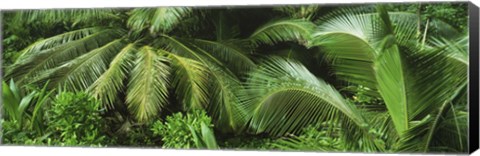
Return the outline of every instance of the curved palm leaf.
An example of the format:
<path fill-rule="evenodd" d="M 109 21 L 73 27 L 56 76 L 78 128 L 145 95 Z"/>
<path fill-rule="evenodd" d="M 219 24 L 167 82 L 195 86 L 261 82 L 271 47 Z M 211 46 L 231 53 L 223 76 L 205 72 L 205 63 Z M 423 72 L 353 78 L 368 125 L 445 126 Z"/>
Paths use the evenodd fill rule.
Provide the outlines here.
<path fill-rule="evenodd" d="M 355 84 L 365 86 L 371 89 L 368 94 L 379 97 L 377 89 L 377 81 L 375 75 L 374 63 L 378 56 L 383 51 L 384 39 L 388 33 L 387 28 L 381 21 L 379 15 L 374 13 L 367 13 L 352 9 L 346 9 L 336 13 L 334 17 L 324 19 L 314 35 L 311 46 L 320 46 L 324 51 L 332 64 L 339 79 Z M 407 28 L 415 26 L 415 14 L 399 12 L 387 13 L 395 27 L 389 29 L 395 33 L 396 39 L 396 43 L 403 45 L 409 44 L 414 38 L 415 31 Z"/>
<path fill-rule="evenodd" d="M 104 45 L 111 42 L 116 38 L 120 37 L 120 35 L 123 31 L 115 29 L 103 29 L 88 36 L 84 36 L 76 40 L 68 40 L 70 41 L 65 43 L 63 39 L 61 43 L 51 43 L 48 41 L 43 42 L 41 41 L 30 47 L 42 47 L 38 49 L 39 51 L 32 51 L 37 50 L 36 48 L 31 49 L 27 48 L 27 52 L 31 50 L 28 55 L 25 55 L 24 59 L 19 59 L 16 63 L 11 66 L 7 72 L 6 77 L 15 79 L 18 83 L 22 83 L 26 80 L 36 77 L 44 71 L 52 68 L 53 67 L 57 67 L 83 54 L 87 53 Z M 60 38 L 75 38 L 76 33 L 67 34 L 65 37 Z M 55 39 L 45 39 L 52 41 L 60 41 Z"/>
<path fill-rule="evenodd" d="M 166 105 L 167 101 L 169 81 L 170 67 L 166 64 L 168 60 L 165 58 L 160 56 L 150 47 L 146 46 L 139 49 L 137 57 L 135 61 L 133 70 L 132 70 L 128 85 L 126 101 L 129 111 L 132 112 L 136 119 L 141 122 L 147 121 L 157 114 Z"/>
<path fill-rule="evenodd" d="M 466 65 L 455 61 L 449 61 L 449 57 L 446 57 L 445 53 L 431 53 L 425 56 L 406 50 L 401 51 L 396 42 L 395 37 L 391 36 L 387 36 L 383 45 L 384 50 L 377 60 L 376 67 L 376 74 L 379 85 L 379 91 L 384 99 L 398 133 L 401 135 L 406 130 L 410 128 L 410 121 L 423 119 L 436 108 L 438 108 L 440 103 L 444 103 L 454 93 L 457 88 L 461 87 L 462 83 L 466 82 Z M 391 25 L 386 12 L 380 8 L 380 15 L 383 19 L 385 26 Z M 450 74 L 455 71 L 465 71 L 460 74 Z M 393 35 L 393 31 L 389 34 Z"/>
<path fill-rule="evenodd" d="M 135 44 L 131 43 L 126 46 L 114 57 L 106 71 L 89 87 L 87 91 L 94 97 L 102 101 L 102 104 L 107 108 L 113 108 L 117 98 L 118 98 L 118 93 L 126 88 L 124 82 L 127 78 L 129 73 L 133 67 L 133 52 L 136 52 Z"/>
<path fill-rule="evenodd" d="M 207 52 L 219 60 L 232 71 L 236 73 L 245 73 L 255 66 L 255 64 L 247 54 L 247 52 L 252 51 L 252 49 L 250 49 L 245 41 L 237 40 L 233 40 L 218 42 L 199 39 L 194 39 L 193 43 Z"/>
<path fill-rule="evenodd" d="M 65 87 L 65 89 L 76 91 L 84 90 L 97 80 L 108 67 L 108 65 L 111 60 L 121 49 L 125 45 L 122 39 L 117 39 L 103 46 L 93 50 L 74 59 L 65 63 L 58 67 L 51 69 L 47 70 L 43 73 L 34 78 L 33 82 L 42 84 L 49 81 L 49 88 L 53 88 L 57 86 L 57 85 L 61 85 Z"/>
<path fill-rule="evenodd" d="M 341 95 L 335 89 L 313 75 L 302 65 L 294 61 L 273 57 L 259 66 L 258 69 L 249 74 L 249 78 L 245 84 L 245 90 L 240 92 L 239 98 L 241 99 L 243 109 L 250 113 L 246 115 L 250 120 L 248 124 L 250 131 L 256 134 L 266 132 L 275 136 L 281 136 L 290 133 L 296 134 L 305 126 L 323 121 L 330 121 L 341 124 L 345 132 L 346 137 L 352 150 L 358 150 L 356 147 L 362 146 L 361 150 L 368 151 L 377 150 L 376 145 L 371 141 L 373 140 L 367 130 L 368 124 L 358 110 L 351 104 L 345 101 Z M 355 140 L 360 142 L 352 141 Z"/>
<path fill-rule="evenodd" d="M 188 39 L 176 37 L 173 37 L 165 35 L 161 35 L 154 43 L 154 45 L 162 48 L 177 55 L 188 58 L 198 61 L 203 64 L 207 64 L 211 66 L 214 66 L 221 69 L 229 74 L 233 75 L 232 71 L 227 68 L 228 67 L 227 62 L 224 63 L 213 55 L 218 55 L 222 52 L 211 52 L 195 44 L 195 43 L 192 39 Z"/>
<path fill-rule="evenodd" d="M 398 148 L 399 151 L 408 152 L 428 152 L 437 151 L 460 152 L 466 152 L 467 150 L 468 138 L 467 133 L 467 116 L 466 112 L 459 111 L 455 109 L 451 102 L 447 101 L 439 108 L 434 116 L 428 116 L 423 120 L 412 123 L 413 127 L 406 132 L 405 137 L 400 140 L 400 145 Z"/>
<path fill-rule="evenodd" d="M 226 73 L 217 68 L 211 68 L 209 72 L 212 72 L 211 86 L 209 89 L 212 93 L 209 104 L 207 108 L 208 113 L 210 114 L 216 127 L 221 127 L 220 131 L 227 132 L 234 132 L 238 133 L 243 131 L 245 127 L 244 126 L 247 121 L 246 114 L 245 110 L 241 108 L 240 104 L 240 100 L 237 94 L 237 91 L 244 89 L 240 82 L 237 78 Z"/>
<path fill-rule="evenodd" d="M 209 73 L 207 67 L 197 61 L 179 56 L 165 51 L 163 53 L 167 54 L 171 61 L 173 70 L 172 76 L 172 86 L 176 89 L 177 99 L 181 101 L 184 110 L 197 109 L 201 109 L 207 106 L 209 91 L 207 90 Z"/>
<path fill-rule="evenodd" d="M 32 44 L 20 52 L 21 54 L 19 60 L 25 59 L 29 56 L 33 54 L 35 54 L 47 49 L 57 46 L 80 39 L 81 39 L 88 36 L 103 30 L 102 28 L 98 27 L 92 27 L 90 28 L 86 28 L 67 32 L 63 34 L 57 35 L 46 39 L 40 40 Z"/>
<path fill-rule="evenodd" d="M 299 44 L 307 46 L 310 39 L 310 37 L 313 32 L 315 28 L 315 24 L 309 21 L 300 19 L 284 19 L 282 20 L 274 20 L 265 24 L 261 26 L 253 33 L 249 37 L 255 45 L 266 44 L 272 45 L 279 42 L 291 41 L 299 43 Z"/>
<path fill-rule="evenodd" d="M 130 17 L 127 24 L 129 26 L 134 30 L 139 31 L 148 28 L 150 32 L 154 34 L 157 33 L 164 33 L 169 31 L 173 29 L 176 25 L 180 23 L 183 18 L 187 16 L 191 13 L 192 9 L 187 7 L 165 7 L 161 8 L 139 8 L 132 10 Z"/>

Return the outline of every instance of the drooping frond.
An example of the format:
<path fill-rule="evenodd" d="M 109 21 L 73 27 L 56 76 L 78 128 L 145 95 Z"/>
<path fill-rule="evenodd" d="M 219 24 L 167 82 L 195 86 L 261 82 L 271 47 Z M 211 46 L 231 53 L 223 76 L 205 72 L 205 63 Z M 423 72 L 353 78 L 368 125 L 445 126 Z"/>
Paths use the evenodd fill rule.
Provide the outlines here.
<path fill-rule="evenodd" d="M 464 61 L 455 57 L 451 57 L 451 54 L 456 54 L 462 52 L 456 52 L 449 48 L 445 49 L 442 47 L 438 47 L 430 52 L 420 53 L 409 56 L 408 68 L 413 73 L 411 81 L 413 86 L 420 89 L 412 89 L 412 92 L 409 96 L 411 100 L 411 109 L 409 113 L 412 115 L 412 119 L 416 120 L 420 120 L 447 101 L 452 101 L 454 95 L 461 90 L 468 81 L 468 64 Z"/>
<path fill-rule="evenodd" d="M 393 31 L 387 35 L 381 45 L 382 52 L 376 61 L 375 67 L 379 91 L 383 98 L 397 130 L 401 137 L 406 130 L 411 129 L 410 121 L 416 121 L 424 119 L 444 102 L 449 101 L 449 97 L 466 81 L 467 65 L 454 58 L 448 56 L 449 53 L 455 53 L 457 52 L 441 51 L 445 48 L 433 49 L 434 52 L 426 53 L 415 52 L 399 48 Z M 384 22 L 383 26 L 387 27 L 391 24 L 386 15 L 386 10 L 379 9 L 380 16 Z"/>
<path fill-rule="evenodd" d="M 276 43 L 281 42 L 290 41 L 299 43 L 299 44 L 307 46 L 313 32 L 315 28 L 315 24 L 309 21 L 300 19 L 286 19 L 281 20 L 274 20 L 263 25 L 256 29 L 256 31 L 251 34 L 249 38 L 252 40 L 255 45 L 266 44 L 272 45 Z"/>
<path fill-rule="evenodd" d="M 118 97 L 118 92 L 126 89 L 124 82 L 127 78 L 129 74 L 133 67 L 133 61 L 134 51 L 136 53 L 135 44 L 131 43 L 124 47 L 110 62 L 107 70 L 89 87 L 87 91 L 94 97 L 100 100 L 105 107 L 110 109 L 114 107 L 114 103 Z"/>
<path fill-rule="evenodd" d="M 361 146 L 355 142 L 350 142 L 352 150 L 359 146 L 364 147 L 360 150 L 369 151 L 377 149 L 372 140 L 371 136 L 366 132 L 368 124 L 358 110 L 351 104 L 345 101 L 341 95 L 332 87 L 316 77 L 312 74 L 302 65 L 294 61 L 273 57 L 259 66 L 258 69 L 249 74 L 249 78 L 245 84 L 245 89 L 239 96 L 242 102 L 242 106 L 246 111 L 252 113 L 247 114 L 250 119 L 249 124 L 250 132 L 257 133 L 266 132 L 275 136 L 279 136 L 298 133 L 301 129 L 308 125 L 324 121 L 330 121 L 342 125 L 346 135 L 345 139 L 350 140 L 363 140 Z M 352 136 L 354 130 L 358 132 Z"/>
<path fill-rule="evenodd" d="M 468 138 L 467 133 L 467 114 L 468 113 L 456 110 L 454 105 L 449 101 L 445 101 L 435 112 L 432 117 L 429 115 L 422 120 L 413 122 L 417 124 L 406 132 L 405 137 L 400 141 L 400 145 L 397 150 L 404 152 L 427 152 L 438 151 L 455 152 L 455 153 L 467 151 Z M 450 97 L 450 100 L 454 100 L 456 94 Z"/>
<path fill-rule="evenodd" d="M 45 70 L 60 66 L 66 62 L 100 47 L 120 37 L 122 31 L 115 29 L 104 29 L 89 35 L 83 36 L 75 40 L 65 40 L 65 38 L 76 38 L 77 34 L 70 34 L 72 37 L 60 37 L 62 42 L 56 43 L 50 43 L 50 41 L 43 42 L 41 40 L 26 50 L 30 52 L 23 59 L 19 59 L 16 63 L 11 66 L 6 73 L 6 77 L 15 79 L 19 83 L 23 83 L 28 80 L 34 78 L 45 71 Z M 51 41 L 59 41 L 61 40 L 53 39 Z"/>
<path fill-rule="evenodd" d="M 36 42 L 32 44 L 28 47 L 22 50 L 21 53 L 19 60 L 25 59 L 29 56 L 40 52 L 47 49 L 54 47 L 59 46 L 66 43 L 81 39 L 88 36 L 103 30 L 102 28 L 98 27 L 92 27 L 90 28 L 86 28 L 72 31 L 68 32 L 42 40 Z"/>
<path fill-rule="evenodd" d="M 239 73 L 244 73 L 251 69 L 255 66 L 254 62 L 251 59 L 247 54 L 251 49 L 246 45 L 245 41 L 238 40 L 234 40 L 219 42 L 205 40 L 197 39 L 192 42 L 202 49 L 219 60 L 232 71 Z"/>
<path fill-rule="evenodd" d="M 184 17 L 188 16 L 192 11 L 192 9 L 187 7 L 163 7 L 161 8 L 139 8 L 132 10 L 130 18 L 129 17 L 127 25 L 134 30 L 139 31 L 148 28 L 149 31 L 154 34 L 157 33 L 165 33 L 173 29 L 176 25 L 180 23 Z"/>
<path fill-rule="evenodd" d="M 211 85 L 210 89 L 212 94 L 207 109 L 213 120 L 214 124 L 218 127 L 222 127 L 220 131 L 227 132 L 233 132 L 237 133 L 242 132 L 247 122 L 246 114 L 245 110 L 241 108 L 240 103 L 241 103 L 237 93 L 240 90 L 244 89 L 240 82 L 237 78 L 222 71 L 217 68 L 210 68 L 210 72 L 212 72 L 212 76 L 210 80 Z"/>
<path fill-rule="evenodd" d="M 168 88 L 169 85 L 170 67 L 166 64 L 168 60 L 163 57 L 158 55 L 156 51 L 152 47 L 145 46 L 138 50 L 137 58 L 134 63 L 134 67 L 131 72 L 128 85 L 126 101 L 128 110 L 138 121 L 143 122 L 147 121 L 159 113 L 163 107 L 167 104 Z"/>
<path fill-rule="evenodd" d="M 208 76 L 209 85 L 207 86 L 214 88 L 210 94 L 211 98 L 207 108 L 212 117 L 217 124 L 227 127 L 225 131 L 238 130 L 240 129 L 235 129 L 243 126 L 241 123 L 245 122 L 243 116 L 237 114 L 242 114 L 235 104 L 238 104 L 238 100 L 234 92 L 238 80 L 234 77 L 232 72 L 226 67 L 233 67 L 238 66 L 240 69 L 249 68 L 254 65 L 252 61 L 241 52 L 236 46 L 212 41 L 202 40 L 189 40 L 180 38 L 164 36 L 164 37 L 158 44 L 174 54 L 198 63 L 209 67 L 207 71 L 211 74 L 200 74 L 204 76 Z M 232 62 L 240 62 L 240 66 Z M 233 63 L 235 65 L 229 65 Z"/>
<path fill-rule="evenodd" d="M 202 48 L 198 45 L 196 45 L 192 39 L 181 38 L 177 37 L 173 37 L 165 35 L 161 35 L 154 43 L 154 45 L 162 48 L 177 55 L 195 60 L 203 64 L 207 64 L 210 66 L 214 66 L 222 69 L 223 71 L 233 75 L 232 70 L 231 72 L 228 68 L 227 62 L 224 63 L 215 56 L 213 55 L 219 55 L 208 51 Z"/>
<path fill-rule="evenodd" d="M 468 35 L 465 35 L 465 36 L 457 38 L 452 39 L 442 38 L 432 38 L 430 42 L 431 46 L 429 48 L 431 53 L 432 52 L 437 52 L 439 51 L 434 49 L 440 49 L 443 54 L 449 57 L 451 57 L 467 65 L 469 64 L 468 57 L 468 43 L 469 45 L 468 38 L 469 40 Z M 428 52 L 430 51 L 425 51 Z"/>
<path fill-rule="evenodd" d="M 370 88 L 373 92 L 369 94 L 377 94 L 376 91 L 377 84 L 375 76 L 375 72 L 373 67 L 376 56 L 375 55 L 376 53 L 372 46 L 364 40 L 354 35 L 346 33 L 338 32 L 333 32 L 329 33 L 321 33 L 315 34 L 315 38 L 313 42 L 313 46 L 319 46 L 332 66 L 335 72 L 335 74 L 339 79 L 355 84 L 364 86 Z"/>
<path fill-rule="evenodd" d="M 93 50 L 61 65 L 55 68 L 47 70 L 34 79 L 34 82 L 43 84 L 49 81 L 49 88 L 57 87 L 57 85 L 62 85 L 67 89 L 73 91 L 78 91 L 83 90 L 87 88 L 101 76 L 104 71 L 108 68 L 108 65 L 112 57 L 116 55 L 121 49 L 124 45 L 122 39 L 117 39 L 103 46 Z"/>
<path fill-rule="evenodd" d="M 208 82 L 209 72 L 207 67 L 199 62 L 191 59 L 182 57 L 165 51 L 164 53 L 168 55 L 167 57 L 171 60 L 172 65 L 172 80 L 171 84 L 175 89 L 175 93 L 177 94 L 177 98 L 182 105 L 184 110 L 187 111 L 193 109 L 202 109 L 207 107 L 207 103 L 209 99 Z"/>
<path fill-rule="evenodd" d="M 382 36 L 383 32 L 378 27 L 378 23 L 374 16 L 355 10 L 345 9 L 338 13 L 331 14 L 332 17 L 323 19 L 317 30 L 313 35 L 313 38 L 310 46 L 319 46 L 332 66 L 336 76 L 341 80 L 358 85 L 362 85 L 372 90 L 368 92 L 370 95 L 379 96 L 377 90 L 377 81 L 375 76 L 374 63 L 379 52 L 376 46 L 377 42 L 380 40 L 378 36 Z"/>

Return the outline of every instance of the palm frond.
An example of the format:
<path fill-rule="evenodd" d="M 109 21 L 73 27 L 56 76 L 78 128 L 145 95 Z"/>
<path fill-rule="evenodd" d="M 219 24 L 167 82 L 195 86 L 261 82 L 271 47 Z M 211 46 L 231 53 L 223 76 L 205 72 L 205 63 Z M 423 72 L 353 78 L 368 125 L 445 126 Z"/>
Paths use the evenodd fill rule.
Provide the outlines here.
<path fill-rule="evenodd" d="M 217 68 L 211 68 L 210 71 L 212 74 L 210 82 L 211 84 L 211 96 L 210 101 L 207 108 L 207 112 L 212 115 L 211 116 L 216 127 L 222 127 L 219 129 L 223 132 L 233 132 L 238 133 L 243 131 L 247 122 L 246 114 L 245 110 L 241 108 L 240 104 L 240 100 L 237 95 L 237 91 L 244 89 L 239 80 L 235 77 L 224 72 Z"/>
<path fill-rule="evenodd" d="M 449 98 L 458 88 L 462 88 L 461 84 L 466 82 L 466 64 L 446 55 L 453 52 L 441 52 L 443 48 L 436 49 L 428 54 L 409 51 L 408 48 L 401 51 L 398 45 L 398 41 L 393 31 L 388 31 L 391 35 L 387 35 L 381 45 L 382 52 L 376 61 L 375 68 L 379 91 L 383 98 L 397 130 L 401 137 L 406 130 L 411 129 L 410 121 L 419 120 L 423 119 L 437 108 Z M 379 16 L 382 17 L 383 26 L 388 27 L 392 25 L 388 17 L 388 13 L 379 6 Z M 461 74 L 451 74 L 456 72 Z"/>
<path fill-rule="evenodd" d="M 100 31 L 76 40 L 72 40 L 69 42 L 62 43 L 57 46 L 52 46 L 47 49 L 42 49 L 44 48 L 43 44 L 49 45 L 48 42 L 36 42 L 39 44 L 33 46 L 43 47 L 39 49 L 41 51 L 34 51 L 30 52 L 30 55 L 26 55 L 24 59 L 20 59 L 14 64 L 10 67 L 6 73 L 6 78 L 13 78 L 17 83 L 21 84 L 25 81 L 34 78 L 46 70 L 53 67 L 57 67 L 61 65 L 67 61 L 69 61 L 83 54 L 87 53 L 104 45 L 119 37 L 122 32 L 121 30 L 113 29 L 104 29 Z M 71 34 L 69 35 L 75 36 L 75 34 Z"/>
<path fill-rule="evenodd" d="M 138 8 L 131 11 L 131 15 L 129 19 L 127 24 L 134 30 L 138 31 L 147 28 L 152 34 L 159 33 L 165 33 L 173 29 L 176 25 L 180 23 L 184 17 L 188 16 L 192 11 L 192 9 L 187 7 L 164 7 L 160 8 Z"/>
<path fill-rule="evenodd" d="M 124 47 L 112 60 L 108 68 L 87 90 L 92 96 L 100 100 L 104 107 L 109 108 L 113 108 L 115 102 L 118 97 L 118 93 L 126 88 L 124 82 L 133 67 L 133 58 L 135 50 L 136 52 L 135 44 L 131 43 Z"/>
<path fill-rule="evenodd" d="M 424 51 L 427 52 L 437 52 L 433 49 L 441 49 L 441 53 L 444 53 L 446 56 L 451 57 L 467 65 L 469 64 L 468 57 L 468 35 L 467 35 L 452 39 L 442 38 L 434 38 L 430 39 L 430 42 L 431 46 L 429 47 L 430 51 Z"/>
<path fill-rule="evenodd" d="M 407 99 L 412 85 L 407 72 L 405 64 L 405 56 L 400 51 L 395 39 L 392 24 L 387 12 L 383 6 L 378 6 L 377 9 L 381 20 L 381 24 L 386 30 L 387 35 L 386 35 L 380 45 L 381 52 L 376 61 L 375 66 L 376 76 L 378 83 L 378 89 L 384 100 L 396 129 L 398 134 L 401 136 L 403 132 L 410 127 L 409 122 L 412 117 L 409 111 L 412 110 L 411 105 Z"/>
<path fill-rule="evenodd" d="M 198 46 L 198 47 L 203 49 L 211 55 L 218 59 L 232 71 L 236 73 L 245 73 L 251 69 L 256 65 L 252 60 L 247 54 L 251 50 L 245 42 L 246 41 L 234 40 L 218 42 L 199 39 L 197 39 L 192 42 Z"/>
<path fill-rule="evenodd" d="M 254 71 L 250 74 L 245 86 L 245 90 L 241 92 L 239 97 L 242 102 L 242 106 L 246 111 L 252 113 L 247 114 L 250 119 L 249 124 L 250 131 L 256 134 L 265 132 L 275 136 L 281 136 L 287 134 L 296 134 L 305 126 L 323 121 L 329 121 L 340 124 L 345 131 L 345 138 L 350 144 L 351 150 L 357 150 L 372 151 L 377 149 L 367 129 L 368 123 L 354 106 L 346 101 L 335 89 L 313 75 L 302 65 L 294 61 L 273 57 L 262 64 Z"/>
<path fill-rule="evenodd" d="M 180 56 L 198 61 L 203 64 L 207 64 L 211 66 L 214 66 L 223 70 L 223 71 L 233 75 L 232 71 L 228 67 L 227 62 L 224 63 L 217 58 L 218 55 L 213 52 L 205 51 L 208 49 L 204 49 L 197 45 L 195 43 L 192 39 L 188 39 L 176 37 L 173 37 L 165 35 L 161 35 L 154 43 L 154 45 Z"/>
<path fill-rule="evenodd" d="M 160 56 L 150 47 L 145 46 L 139 49 L 137 57 L 134 63 L 134 67 L 130 74 L 131 76 L 129 80 L 126 99 L 127 107 L 131 114 L 134 115 L 137 120 L 141 122 L 147 121 L 159 113 L 163 107 L 167 104 L 168 91 L 170 71 L 170 67 L 166 64 L 168 59 Z"/>
<path fill-rule="evenodd" d="M 83 90 L 87 88 L 98 79 L 107 68 L 109 63 L 114 56 L 120 51 L 125 44 L 124 44 L 122 39 L 117 39 L 103 46 L 93 50 L 61 65 L 55 68 L 47 70 L 34 79 L 33 82 L 36 83 L 43 84 L 49 81 L 49 88 L 54 88 L 60 85 L 64 86 L 64 90 L 65 89 L 73 91 L 78 91 Z"/>
<path fill-rule="evenodd" d="M 199 62 L 191 59 L 182 57 L 165 51 L 163 52 L 168 55 L 167 57 L 171 60 L 173 72 L 172 73 L 172 85 L 175 89 L 175 93 L 177 94 L 177 98 L 181 103 L 185 111 L 192 109 L 201 109 L 206 108 L 209 99 L 208 82 L 209 73 L 207 67 Z"/>
<path fill-rule="evenodd" d="M 332 66 L 335 72 L 335 75 L 340 79 L 354 84 L 361 85 L 367 87 L 371 89 L 373 95 L 378 94 L 376 92 L 377 82 L 375 76 L 375 71 L 373 67 L 376 56 L 376 52 L 374 48 L 368 43 L 364 40 L 352 34 L 341 32 L 333 32 L 329 33 L 317 33 L 313 42 L 311 43 L 315 46 L 319 46 Z"/>
<path fill-rule="evenodd" d="M 32 44 L 20 52 L 21 54 L 19 58 L 19 60 L 25 59 L 29 56 L 40 52 L 47 49 L 54 47 L 77 40 L 81 39 L 88 36 L 103 30 L 102 28 L 98 27 L 90 27 L 92 28 L 87 28 L 71 31 L 51 37 L 46 39 L 40 40 Z"/>
<path fill-rule="evenodd" d="M 378 89 L 383 98 L 394 123 L 398 134 L 400 134 L 409 128 L 408 122 L 411 117 L 408 111 L 413 109 L 408 107 L 412 105 L 410 105 L 407 100 L 407 93 L 411 90 L 407 90 L 411 86 L 411 82 L 407 80 L 407 74 L 405 73 L 404 58 L 402 58 L 397 46 L 393 46 L 386 50 L 384 52 L 378 59 L 375 65 L 376 72 L 376 76 L 378 83 Z"/>
<path fill-rule="evenodd" d="M 272 45 L 276 43 L 281 42 L 289 41 L 296 42 L 302 45 L 307 46 L 313 32 L 315 28 L 315 24 L 309 21 L 300 19 L 284 19 L 280 20 L 274 20 L 263 25 L 256 29 L 256 31 L 251 34 L 249 38 L 252 40 L 255 45 L 266 44 Z"/>
<path fill-rule="evenodd" d="M 467 115 L 465 112 L 457 111 L 451 101 L 445 101 L 439 109 L 435 112 L 433 116 L 428 115 L 426 118 L 420 121 L 410 129 L 405 133 L 405 137 L 400 140 L 400 144 L 397 150 L 405 152 L 430 152 L 435 151 L 456 152 L 466 152 L 467 148 L 466 146 L 468 138 L 467 133 Z M 450 100 L 453 100 L 456 95 L 452 95 Z"/>

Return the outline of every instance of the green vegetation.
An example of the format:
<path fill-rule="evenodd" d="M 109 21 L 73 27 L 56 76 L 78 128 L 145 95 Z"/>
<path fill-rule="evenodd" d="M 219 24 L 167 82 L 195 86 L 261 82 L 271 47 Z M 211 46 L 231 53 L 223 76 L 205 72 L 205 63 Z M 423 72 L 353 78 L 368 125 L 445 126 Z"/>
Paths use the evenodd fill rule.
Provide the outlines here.
<path fill-rule="evenodd" d="M 444 152 L 463 153 L 468 150 L 467 107 L 468 32 L 466 3 L 413 4 L 334 6 L 282 6 L 255 8 L 199 8 L 177 7 L 120 9 L 49 10 L 30 10 L 3 12 L 3 68 L 2 96 L 3 106 L 1 139 L 3 144 L 108 147 L 142 147 L 256 150 L 289 150 L 379 152 Z"/>

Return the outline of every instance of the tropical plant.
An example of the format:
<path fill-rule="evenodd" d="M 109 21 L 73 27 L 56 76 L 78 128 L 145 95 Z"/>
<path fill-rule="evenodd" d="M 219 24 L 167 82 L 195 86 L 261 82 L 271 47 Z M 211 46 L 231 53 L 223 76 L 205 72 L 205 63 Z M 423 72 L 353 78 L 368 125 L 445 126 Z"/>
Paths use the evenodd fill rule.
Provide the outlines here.
<path fill-rule="evenodd" d="M 126 103 L 130 112 L 138 121 L 142 122 L 150 120 L 169 103 L 169 97 L 175 97 L 185 110 L 212 107 L 212 114 L 230 120 L 230 115 L 223 112 L 236 112 L 228 109 L 234 109 L 232 94 L 228 85 L 236 83 L 237 79 L 232 71 L 241 72 L 254 66 L 253 62 L 246 56 L 244 50 L 237 40 L 216 41 L 200 39 L 189 39 L 175 36 L 173 32 L 180 21 L 194 12 L 191 8 L 150 8 L 146 9 L 135 9 L 129 12 L 129 18 L 125 24 L 127 29 L 119 27 L 103 27 L 97 26 L 75 30 L 41 40 L 22 50 L 20 58 L 8 69 L 6 77 L 15 79 L 19 84 L 42 84 L 49 80 L 48 88 L 54 88 L 60 85 L 71 91 L 80 91 L 84 90 L 98 99 L 108 108 L 113 108 L 117 105 L 116 100 L 120 94 L 126 94 Z M 207 91 L 207 86 L 211 86 L 213 91 Z M 235 59 L 234 63 L 225 63 Z M 170 89 L 174 89 L 174 93 L 170 93 Z"/>
<path fill-rule="evenodd" d="M 40 89 L 31 87 L 20 88 L 16 84 L 12 79 L 8 85 L 5 81 L 2 81 L 2 105 L 4 110 L 4 114 L 2 116 L 4 123 L 12 126 L 5 126 L 7 130 L 8 128 L 19 130 L 19 131 L 34 132 L 39 135 L 43 135 L 46 128 L 44 120 L 44 108 L 51 100 L 51 95 L 53 91 L 49 91 L 44 87 Z M 13 139 L 8 137 L 8 133 L 4 131 L 5 139 Z"/>
<path fill-rule="evenodd" d="M 94 99 L 87 94 L 82 92 L 78 93 L 62 92 L 57 95 L 51 107 L 47 112 L 48 128 L 46 129 L 52 133 L 49 137 L 51 140 L 49 144 L 51 145 L 70 146 L 76 145 L 77 146 L 104 146 L 109 145 L 111 141 L 105 133 L 105 122 L 101 118 L 101 113 L 99 102 Z"/>
<path fill-rule="evenodd" d="M 439 144 L 431 142 L 439 142 L 438 138 L 432 136 L 445 135 L 445 133 L 436 133 L 438 122 L 442 121 L 447 110 L 455 107 L 446 107 L 452 100 L 459 96 L 467 82 L 467 67 L 469 62 L 465 60 L 466 52 L 466 43 L 453 41 L 448 44 L 437 44 L 432 47 L 426 45 L 414 37 L 414 30 L 408 28 L 415 25 L 415 15 L 407 13 L 388 13 L 383 6 L 377 7 L 378 14 L 363 13 L 350 10 L 343 12 L 337 16 L 323 22 L 315 35 L 312 46 L 320 46 L 329 57 L 339 78 L 351 83 L 366 86 L 372 89 L 372 95 L 376 95 L 384 100 L 391 122 L 394 126 L 398 137 L 402 140 L 410 140 L 401 143 L 399 150 L 404 149 L 409 152 L 416 151 L 428 152 L 433 149 L 443 148 L 445 150 L 455 152 L 467 150 L 462 147 L 454 149 L 445 149 L 446 144 Z M 454 137 L 457 142 L 455 144 L 463 144 L 464 136 L 458 135 L 462 132 L 458 129 L 450 131 L 449 135 Z M 453 127 L 461 127 L 460 122 L 452 118 L 455 122 Z M 419 133 L 419 129 L 429 129 L 429 133 Z M 436 118 L 430 121 L 431 117 Z"/>
<path fill-rule="evenodd" d="M 211 125 L 211 118 L 207 116 L 206 111 L 195 110 L 185 115 L 181 113 L 177 113 L 167 117 L 165 123 L 161 121 L 157 121 L 153 124 L 151 129 L 154 135 L 160 136 L 162 137 L 163 147 L 168 148 L 193 148 L 191 147 L 201 148 L 216 149 L 219 147 L 216 143 L 215 137 L 211 129 L 214 125 Z"/>
<path fill-rule="evenodd" d="M 241 136 L 266 137 L 257 144 L 271 148 L 272 139 L 276 148 L 285 149 L 337 150 L 373 152 L 428 152 L 432 151 L 463 152 L 467 150 L 466 119 L 467 114 L 466 101 L 468 54 L 468 37 L 461 31 L 432 15 L 398 10 L 390 11 L 383 5 L 342 8 L 312 6 L 280 6 L 269 9 L 246 9 L 238 8 L 214 9 L 179 7 L 141 8 L 118 10 L 81 10 L 23 11 L 13 15 L 18 23 L 41 23 L 54 26 L 62 26 L 61 32 L 42 39 L 30 39 L 36 42 L 8 58 L 19 58 L 10 66 L 6 67 L 5 78 L 14 80 L 18 85 L 45 86 L 45 90 L 60 88 L 71 92 L 86 93 L 96 98 L 96 103 L 86 99 L 90 104 L 100 104 L 108 113 L 105 118 L 113 124 L 114 134 L 133 134 L 117 138 L 123 144 L 131 144 L 143 138 L 150 138 L 145 144 L 162 145 L 167 148 L 218 148 L 216 136 L 234 135 L 233 140 Z M 145 127 L 151 127 L 152 134 L 138 135 L 145 131 Z M 88 121 L 101 120 L 101 116 L 93 115 Z M 16 105 L 11 105 L 10 114 L 15 114 Z M 97 106 L 86 108 L 71 108 L 89 111 Z M 70 109 L 66 102 L 61 102 L 63 107 Z M 3 91 L 13 95 L 11 88 Z M 72 144 L 81 144 L 73 138 Z M 233 144 L 248 147 L 251 144 Z M 13 101 L 20 102 L 18 95 Z M 461 15 L 461 10 L 452 14 Z M 8 43 L 15 45 L 12 38 Z M 448 143 L 442 138 L 450 138 Z"/>

